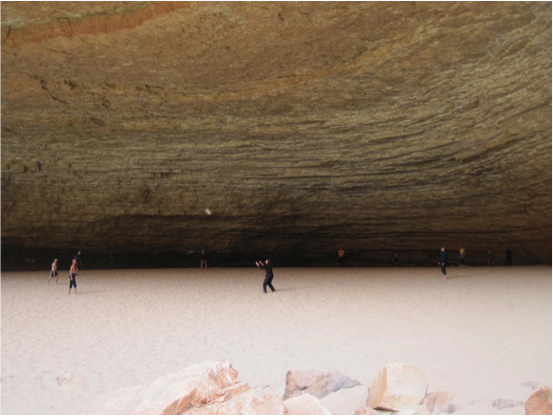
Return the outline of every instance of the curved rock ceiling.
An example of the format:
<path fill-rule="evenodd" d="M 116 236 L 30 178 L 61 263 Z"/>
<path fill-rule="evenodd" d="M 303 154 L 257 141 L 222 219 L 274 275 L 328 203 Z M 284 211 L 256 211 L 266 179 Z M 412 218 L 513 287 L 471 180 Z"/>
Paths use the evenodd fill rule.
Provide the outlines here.
<path fill-rule="evenodd" d="M 469 264 L 485 264 L 489 245 L 494 247 L 500 262 L 507 247 L 513 251 L 515 264 L 551 262 L 552 62 L 551 3 L 547 2 L 268 2 L 2 2 L 2 267 L 48 267 L 52 256 L 73 255 L 79 248 L 91 267 L 123 267 L 153 265 L 196 265 L 196 252 L 205 247 L 215 265 L 243 265 L 271 255 L 277 265 L 335 265 L 337 248 L 344 247 L 350 265 L 391 264 L 393 250 L 399 250 L 402 263 L 435 264 L 427 256 L 446 244 L 455 262 L 460 243 L 467 248 Z"/>

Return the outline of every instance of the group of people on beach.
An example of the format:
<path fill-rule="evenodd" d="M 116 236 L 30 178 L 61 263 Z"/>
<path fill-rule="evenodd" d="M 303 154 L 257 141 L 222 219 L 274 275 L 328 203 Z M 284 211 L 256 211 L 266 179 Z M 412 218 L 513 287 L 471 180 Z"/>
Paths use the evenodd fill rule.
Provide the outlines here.
<path fill-rule="evenodd" d="M 72 288 L 74 288 L 76 294 L 78 294 L 77 291 L 76 277 L 79 269 L 82 265 L 81 260 L 81 253 L 79 250 L 77 254 L 72 260 L 72 263 L 70 267 L 69 274 L 69 289 L 68 293 L 70 296 Z M 54 260 L 51 266 L 50 275 L 46 285 L 49 285 L 50 280 L 54 277 L 56 277 L 56 285 L 58 282 L 59 277 L 58 268 L 58 259 L 54 259 Z"/>
<path fill-rule="evenodd" d="M 272 284 L 274 276 L 272 262 L 268 258 L 265 262 L 261 261 L 254 262 L 258 268 L 265 270 L 266 274 L 263 284 L 263 290 L 266 294 L 268 286 L 274 293 L 276 290 Z M 82 266 L 81 259 L 81 253 L 79 250 L 77 254 L 72 260 L 69 272 L 69 295 L 74 287 L 76 295 L 77 291 L 76 277 L 80 267 Z M 446 270 L 448 257 L 446 247 L 442 245 L 440 259 L 438 263 L 441 269 L 444 279 L 448 279 Z M 47 284 L 48 286 L 51 279 L 56 277 L 56 285 L 59 278 L 58 267 L 58 259 L 54 259 L 52 264 L 49 278 Z M 201 251 L 200 267 L 203 271 L 203 268 L 207 269 L 207 254 L 203 248 Z M 488 266 L 495 266 L 494 249 L 490 246 L 488 253 Z M 345 263 L 345 250 L 339 248 L 338 255 L 339 267 L 344 267 Z M 505 266 L 512 265 L 512 251 L 507 248 L 506 255 Z M 460 258 L 460 264 L 465 264 L 466 252 L 462 244 L 459 252 Z M 399 265 L 399 251 L 394 251 L 394 265 Z"/>
<path fill-rule="evenodd" d="M 441 250 L 440 259 L 438 264 L 441 268 L 442 273 L 445 279 L 447 279 L 446 269 L 447 261 L 447 254 L 446 247 L 442 245 Z M 495 266 L 495 260 L 493 248 L 490 245 L 488 252 L 488 266 Z M 345 252 L 343 248 L 340 248 L 338 252 L 338 257 L 339 267 L 344 267 L 345 259 Z M 461 265 L 465 265 L 466 251 L 462 244 L 459 251 L 459 259 Z M 512 256 L 513 252 L 507 248 L 506 253 L 505 266 L 509 265 L 512 266 Z M 394 266 L 399 266 L 399 251 L 396 250 L 394 253 Z M 429 251 L 428 258 L 431 261 L 432 255 Z"/>
<path fill-rule="evenodd" d="M 339 267 L 344 267 L 345 263 L 345 252 L 343 248 L 338 249 L 338 259 Z M 465 248 L 461 244 L 459 252 L 459 265 L 465 265 L 466 253 Z M 489 246 L 488 257 L 488 266 L 495 266 L 495 260 L 493 248 Z M 509 249 L 507 249 L 506 252 L 505 266 L 509 265 L 512 266 L 512 256 L 513 252 Z M 399 266 L 399 251 L 395 250 L 393 254 L 394 262 L 394 266 Z M 432 254 L 429 250 L 428 255 L 428 260 L 432 260 Z"/>
<path fill-rule="evenodd" d="M 444 245 L 441 249 L 441 253 L 440 262 L 438 263 L 441 267 L 441 270 L 445 280 L 447 278 L 446 269 L 447 257 L 447 253 L 446 248 Z M 495 266 L 495 261 L 493 248 L 490 245 L 488 252 L 488 266 Z M 506 255 L 505 266 L 509 265 L 512 266 L 512 256 L 513 252 L 509 249 L 506 249 Z M 462 244 L 460 250 L 460 264 L 465 264 L 466 252 Z"/>

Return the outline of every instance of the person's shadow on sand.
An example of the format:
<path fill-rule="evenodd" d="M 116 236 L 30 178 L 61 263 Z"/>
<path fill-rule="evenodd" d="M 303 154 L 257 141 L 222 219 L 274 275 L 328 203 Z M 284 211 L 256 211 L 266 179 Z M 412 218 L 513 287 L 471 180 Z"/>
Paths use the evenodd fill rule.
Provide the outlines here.
<path fill-rule="evenodd" d="M 457 275 L 451 276 L 453 275 L 448 275 L 448 276 L 447 280 L 450 280 L 460 278 L 465 278 L 476 277 L 473 275 Z"/>
<path fill-rule="evenodd" d="M 78 292 L 78 296 L 90 294 L 102 293 L 106 293 L 108 291 L 102 290 L 92 290 L 94 291 L 90 291 Z"/>

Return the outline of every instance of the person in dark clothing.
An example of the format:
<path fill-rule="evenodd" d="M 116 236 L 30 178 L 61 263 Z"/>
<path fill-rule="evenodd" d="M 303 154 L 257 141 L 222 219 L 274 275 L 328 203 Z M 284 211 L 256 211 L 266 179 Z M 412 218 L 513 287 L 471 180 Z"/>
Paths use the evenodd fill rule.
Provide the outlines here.
<path fill-rule="evenodd" d="M 69 290 L 68 294 L 70 295 L 71 294 L 71 290 L 74 286 L 75 290 L 75 294 L 77 294 L 77 288 L 76 279 L 75 281 L 77 274 L 77 260 L 73 258 L 71 267 L 69 273 Z"/>
<path fill-rule="evenodd" d="M 447 256 L 446 247 L 444 246 L 442 247 L 441 248 L 441 255 L 440 262 L 438 263 L 441 267 L 442 275 L 443 273 L 444 279 L 446 279 L 447 281 L 446 266 L 447 260 Z"/>
<path fill-rule="evenodd" d="M 488 266 L 495 266 L 495 262 L 493 248 L 490 246 L 488 253 Z"/>
<path fill-rule="evenodd" d="M 510 266 L 513 266 L 512 261 L 512 256 L 513 252 L 509 249 L 506 250 L 506 256 L 505 265 L 506 267 L 509 263 Z"/>
<path fill-rule="evenodd" d="M 207 263 L 207 256 L 205 252 L 206 251 L 202 249 L 201 254 L 201 267 L 200 265 L 201 271 L 205 265 L 206 270 L 208 268 Z"/>
<path fill-rule="evenodd" d="M 268 285 L 272 292 L 276 291 L 272 284 L 272 281 L 274 276 L 272 267 L 272 263 L 270 259 L 266 259 L 265 265 L 262 261 L 257 261 L 256 264 L 260 269 L 264 269 L 266 271 L 266 275 L 263 284 L 263 289 L 264 293 L 267 293 L 267 287 Z"/>
<path fill-rule="evenodd" d="M 400 252 L 396 251 L 394 253 L 394 266 L 399 266 L 399 253 Z"/>
<path fill-rule="evenodd" d="M 344 264 L 345 252 L 341 247 L 338 252 L 339 265 L 340 267 L 344 267 Z"/>

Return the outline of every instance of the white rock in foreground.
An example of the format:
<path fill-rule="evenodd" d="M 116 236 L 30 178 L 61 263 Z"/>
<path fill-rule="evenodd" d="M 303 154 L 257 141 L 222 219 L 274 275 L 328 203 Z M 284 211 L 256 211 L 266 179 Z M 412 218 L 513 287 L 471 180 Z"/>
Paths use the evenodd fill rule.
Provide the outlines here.
<path fill-rule="evenodd" d="M 331 413 L 325 408 L 321 404 L 318 399 L 310 394 L 306 394 L 283 401 L 286 407 L 285 414 L 290 415 L 330 415 Z"/>
<path fill-rule="evenodd" d="M 254 389 L 244 383 L 245 390 L 240 389 L 233 391 L 222 397 L 200 407 L 191 407 L 183 414 L 190 415 L 285 415 L 285 404 L 279 397 L 261 392 Z M 234 390 L 232 386 L 228 389 Z"/>
<path fill-rule="evenodd" d="M 426 398 L 426 408 L 432 415 L 449 414 L 453 412 L 453 406 L 449 403 L 451 403 L 452 397 L 448 392 L 444 391 L 439 391 L 434 393 L 428 394 Z"/>
<path fill-rule="evenodd" d="M 191 407 L 199 407 L 229 393 L 225 389 L 235 384 L 238 373 L 228 361 L 210 361 L 168 374 L 146 384 L 119 390 L 111 394 L 101 397 L 80 414 L 108 414 L 112 415 L 135 414 L 183 414 Z"/>
<path fill-rule="evenodd" d="M 425 398 L 428 386 L 427 375 L 426 371 L 410 365 L 402 364 L 389 364 L 383 368 L 373 382 L 369 390 L 369 397 L 367 403 L 368 408 L 396 411 L 406 410 L 415 405 L 419 405 Z"/>

